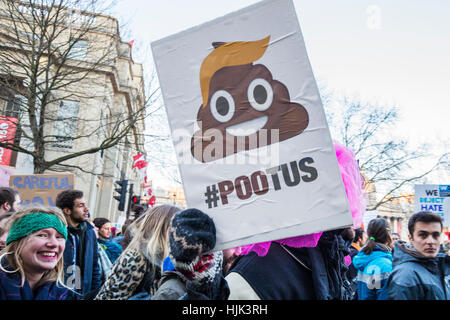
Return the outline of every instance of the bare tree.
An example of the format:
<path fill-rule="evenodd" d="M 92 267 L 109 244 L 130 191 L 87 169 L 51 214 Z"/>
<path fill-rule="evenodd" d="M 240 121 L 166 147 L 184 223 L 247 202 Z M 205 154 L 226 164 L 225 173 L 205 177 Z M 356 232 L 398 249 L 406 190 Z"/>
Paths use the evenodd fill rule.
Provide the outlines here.
<path fill-rule="evenodd" d="M 59 170 L 65 167 L 76 167 L 71 160 L 125 143 L 131 145 L 134 150 L 143 151 L 143 139 L 139 137 L 139 127 L 143 127 L 143 121 L 147 115 L 145 109 L 146 103 L 143 92 L 128 85 L 129 79 L 121 79 L 118 75 L 121 71 L 117 62 L 120 57 L 130 55 L 130 47 L 121 43 L 117 21 L 103 14 L 110 4 L 103 1 L 91 0 L 31 0 L 25 1 L 1 0 L 0 33 L 0 99 L 8 101 L 10 107 L 7 111 L 17 118 L 17 135 L 15 141 L 1 141 L 0 146 L 33 157 L 34 173 L 42 173 L 46 170 Z M 117 107 L 110 91 L 120 87 L 127 87 L 125 109 Z M 79 101 L 97 105 L 96 109 L 82 110 Z M 53 148 L 64 152 L 49 152 Z"/>
<path fill-rule="evenodd" d="M 412 193 L 414 184 L 423 182 L 430 174 L 439 170 L 449 170 L 449 154 L 448 149 L 437 148 L 439 151 L 430 152 L 433 146 L 425 144 L 412 149 L 407 141 L 395 135 L 395 127 L 400 121 L 397 108 L 392 106 L 386 107 L 348 98 L 336 99 L 331 92 L 322 89 L 324 105 L 333 139 L 347 146 L 353 150 L 357 158 L 366 183 L 366 190 L 372 200 L 369 204 L 368 210 L 375 210 L 381 205 L 397 200 Z"/>

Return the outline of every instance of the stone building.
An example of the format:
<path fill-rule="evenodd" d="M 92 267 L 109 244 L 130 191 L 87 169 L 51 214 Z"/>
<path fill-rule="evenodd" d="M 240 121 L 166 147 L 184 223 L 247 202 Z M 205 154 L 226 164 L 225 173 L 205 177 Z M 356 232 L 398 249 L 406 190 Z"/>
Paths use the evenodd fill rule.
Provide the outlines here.
<path fill-rule="evenodd" d="M 66 8 L 59 8 L 62 19 L 52 25 L 56 34 L 51 45 L 53 52 L 47 56 L 42 56 L 38 61 L 45 65 L 46 61 L 52 59 L 60 61 L 60 65 L 54 63 L 43 69 L 37 80 L 46 82 L 46 72 L 52 75 L 60 68 L 68 75 L 64 82 L 50 93 L 55 102 L 48 105 L 48 116 L 43 129 L 46 137 L 54 137 L 55 141 L 45 145 L 46 159 L 52 159 L 97 147 L 113 137 L 121 141 L 114 146 L 64 161 L 65 166 L 56 165 L 43 173 L 54 173 L 54 170 L 75 173 L 75 188 L 82 190 L 90 208 L 92 217 L 104 216 L 115 222 L 126 213 L 117 211 L 118 200 L 113 199 L 115 186 L 114 182 L 120 179 L 122 171 L 134 188 L 134 193 L 139 194 L 141 189 L 138 173 L 132 170 L 133 156 L 144 151 L 144 117 L 130 124 L 130 118 L 144 108 L 145 101 L 143 71 L 142 65 L 132 60 L 132 45 L 121 40 L 118 22 L 114 17 Z M 39 41 L 39 35 L 34 28 L 33 17 L 52 17 L 56 9 L 52 7 L 39 7 L 15 1 L 0 0 L 0 80 L 4 83 L 9 79 L 14 79 L 26 94 L 21 94 L 20 90 L 9 90 L 0 86 L 0 111 L 3 116 L 17 117 L 22 124 L 22 134 L 15 139 L 20 141 L 20 146 L 28 150 L 32 150 L 34 140 L 25 137 L 31 136 L 30 120 L 24 107 L 29 106 L 27 96 L 27 84 L 33 79 L 17 64 L 8 64 L 8 59 L 19 56 L 19 60 L 27 61 L 35 51 L 30 49 L 35 42 Z M 32 174 L 35 168 L 32 157 L 25 153 L 13 152 L 9 166 L 15 167 L 15 174 Z M 13 1 L 17 7 L 17 13 L 9 7 Z M 129 130 L 119 138 L 118 132 L 122 132 L 129 125 Z M 83 72 L 75 82 L 75 76 L 80 70 Z M 24 19 L 20 24 L 14 19 Z M 56 121 L 49 121 L 52 116 Z"/>
<path fill-rule="evenodd" d="M 404 195 L 400 198 L 391 200 L 391 201 L 382 205 L 378 209 L 378 217 L 384 218 L 390 222 L 392 232 L 398 233 L 400 235 L 401 239 L 406 241 L 408 238 L 408 222 L 409 218 L 414 212 L 414 194 L 407 194 L 409 195 Z"/>
<path fill-rule="evenodd" d="M 407 241 L 408 232 L 407 223 L 409 218 L 414 212 L 414 194 L 404 194 L 400 198 L 392 199 L 388 202 L 379 205 L 376 210 L 372 210 L 366 211 L 366 214 L 373 216 L 386 219 L 390 223 L 391 231 L 399 234 L 401 239 Z M 373 208 L 377 202 L 377 192 L 374 185 L 366 182 L 365 191 L 368 195 L 368 209 Z"/>

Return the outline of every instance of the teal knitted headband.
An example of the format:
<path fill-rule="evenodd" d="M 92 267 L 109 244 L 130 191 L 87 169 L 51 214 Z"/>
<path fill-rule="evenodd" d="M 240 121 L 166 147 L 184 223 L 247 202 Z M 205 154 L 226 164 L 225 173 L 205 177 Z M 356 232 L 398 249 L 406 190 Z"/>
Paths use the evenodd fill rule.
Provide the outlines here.
<path fill-rule="evenodd" d="M 48 214 L 40 212 L 37 212 L 26 215 L 17 221 L 13 223 L 11 227 L 6 241 L 6 245 L 14 241 L 24 237 L 36 231 L 47 228 L 53 228 L 66 238 L 68 233 L 67 228 L 57 216 L 52 214 Z"/>

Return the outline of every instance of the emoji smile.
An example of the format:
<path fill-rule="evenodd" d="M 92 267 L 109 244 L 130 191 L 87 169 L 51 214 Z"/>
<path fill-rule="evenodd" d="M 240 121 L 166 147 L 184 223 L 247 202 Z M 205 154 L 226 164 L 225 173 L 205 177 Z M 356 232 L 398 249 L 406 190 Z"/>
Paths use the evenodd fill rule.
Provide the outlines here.
<path fill-rule="evenodd" d="M 253 119 L 240 123 L 227 127 L 226 130 L 227 133 L 234 136 L 248 136 L 253 134 L 259 131 L 267 123 L 268 117 L 269 116 L 265 115 L 264 116 Z"/>
<path fill-rule="evenodd" d="M 270 70 L 258 60 L 264 55 L 265 51 L 270 44 L 270 35 L 261 40 L 252 41 L 212 42 L 214 49 L 202 62 L 200 70 L 200 86 L 202 98 L 202 103 L 197 112 L 197 122 L 199 129 L 194 132 L 191 138 L 190 150 L 193 157 L 202 163 L 206 163 L 230 156 L 242 152 L 258 149 L 290 139 L 300 134 L 309 126 L 309 115 L 305 107 L 299 103 L 291 100 L 288 87 L 274 77 Z"/>

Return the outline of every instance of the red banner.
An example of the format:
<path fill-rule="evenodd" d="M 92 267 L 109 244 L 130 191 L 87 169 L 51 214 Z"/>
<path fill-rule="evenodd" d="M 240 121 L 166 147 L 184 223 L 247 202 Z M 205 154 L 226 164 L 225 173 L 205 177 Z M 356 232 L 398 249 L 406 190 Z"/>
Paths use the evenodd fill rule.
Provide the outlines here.
<path fill-rule="evenodd" d="M 16 131 L 16 127 L 18 119 L 17 118 L 0 116 L 0 142 L 7 143 L 13 143 L 14 141 Z M 9 166 L 11 158 L 12 150 L 4 148 L 5 147 L 0 147 L 0 165 L 5 165 Z"/>

